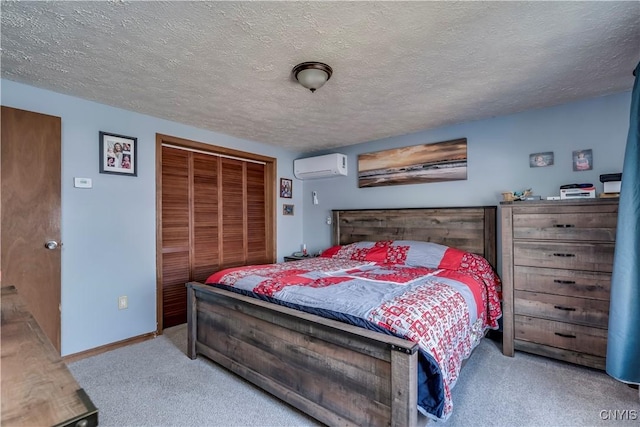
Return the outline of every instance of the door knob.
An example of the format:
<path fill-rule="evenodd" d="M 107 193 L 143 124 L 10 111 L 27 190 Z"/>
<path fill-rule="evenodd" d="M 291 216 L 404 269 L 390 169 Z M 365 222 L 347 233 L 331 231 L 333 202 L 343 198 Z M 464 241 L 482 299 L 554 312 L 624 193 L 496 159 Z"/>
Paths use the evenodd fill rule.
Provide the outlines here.
<path fill-rule="evenodd" d="M 58 247 L 62 245 L 60 244 L 54 240 L 49 240 L 51 241 L 47 241 L 44 246 L 48 249 L 50 250 L 54 250 L 58 248 Z"/>

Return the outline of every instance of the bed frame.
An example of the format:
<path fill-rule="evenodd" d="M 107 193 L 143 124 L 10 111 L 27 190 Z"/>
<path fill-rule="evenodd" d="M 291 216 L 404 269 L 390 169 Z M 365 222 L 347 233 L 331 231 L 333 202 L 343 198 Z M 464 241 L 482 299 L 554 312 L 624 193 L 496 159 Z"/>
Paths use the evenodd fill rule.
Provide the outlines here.
<path fill-rule="evenodd" d="M 188 285 L 188 356 L 193 359 L 203 355 L 323 423 L 333 426 L 415 426 L 417 422 L 417 368 L 418 346 L 412 342 L 295 310 L 191 281 Z M 496 206 L 482 207 L 340 210 L 333 211 L 333 244 L 345 244 L 363 240 L 423 240 L 452 246 L 482 255 L 495 267 L 496 257 Z"/>

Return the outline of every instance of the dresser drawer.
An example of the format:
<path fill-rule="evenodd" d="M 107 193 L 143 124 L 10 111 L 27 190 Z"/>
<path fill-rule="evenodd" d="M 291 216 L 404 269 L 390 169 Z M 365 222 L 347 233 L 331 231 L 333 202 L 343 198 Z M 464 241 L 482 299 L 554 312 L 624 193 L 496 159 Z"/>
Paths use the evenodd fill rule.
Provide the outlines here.
<path fill-rule="evenodd" d="M 601 209 L 596 209 L 589 212 L 582 212 L 578 214 L 571 212 L 538 212 L 534 213 L 528 212 L 513 212 L 513 238 L 519 239 L 561 240 L 594 241 L 614 242 L 615 238 L 617 221 L 617 214 Z"/>
<path fill-rule="evenodd" d="M 588 243 L 568 243 L 516 241 L 513 243 L 514 257 L 514 265 L 519 266 L 527 266 L 577 270 L 601 272 L 612 272 L 615 243 L 609 243 L 594 244 Z"/>
<path fill-rule="evenodd" d="M 611 273 L 592 272 L 573 270 L 520 266 L 514 266 L 514 289 L 535 292 L 551 293 L 561 295 L 571 296 L 604 300 L 609 300 L 611 280 Z"/>
<path fill-rule="evenodd" d="M 607 337 L 607 330 L 542 319 L 526 316 L 516 315 L 514 325 L 516 339 L 532 342 L 568 350 L 595 355 L 595 356 L 606 357 Z"/>
<path fill-rule="evenodd" d="M 515 291 L 514 296 L 514 314 L 532 316 L 553 320 L 603 328 L 607 329 L 608 325 L 609 302 L 602 300 L 586 299 L 567 296 L 521 291 Z"/>

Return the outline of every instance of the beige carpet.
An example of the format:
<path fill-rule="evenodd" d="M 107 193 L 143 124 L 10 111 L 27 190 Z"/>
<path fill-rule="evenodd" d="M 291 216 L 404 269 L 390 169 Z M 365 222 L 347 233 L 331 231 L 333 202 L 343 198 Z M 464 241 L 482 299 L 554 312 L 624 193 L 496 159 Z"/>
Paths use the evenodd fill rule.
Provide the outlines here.
<path fill-rule="evenodd" d="M 191 361 L 186 355 L 186 329 L 183 325 L 168 329 L 158 338 L 71 363 L 71 371 L 99 409 L 100 426 L 317 426 L 317 422 L 202 357 Z M 453 393 L 454 412 L 447 422 L 428 422 L 429 426 L 441 425 L 452 426 L 638 426 L 640 422 L 640 405 L 638 391 L 616 381 L 602 372 L 519 352 L 512 358 L 502 356 L 498 343 L 486 338 L 476 349 L 463 370 Z"/>

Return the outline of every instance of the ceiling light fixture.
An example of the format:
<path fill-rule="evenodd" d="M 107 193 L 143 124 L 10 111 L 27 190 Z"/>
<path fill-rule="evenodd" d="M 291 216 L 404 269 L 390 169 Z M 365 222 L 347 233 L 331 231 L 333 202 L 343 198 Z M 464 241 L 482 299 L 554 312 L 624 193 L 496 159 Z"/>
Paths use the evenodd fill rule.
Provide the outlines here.
<path fill-rule="evenodd" d="M 312 92 L 321 87 L 331 78 L 332 72 L 332 68 L 326 64 L 318 62 L 305 62 L 295 66 L 292 71 L 293 75 L 300 84 Z"/>

